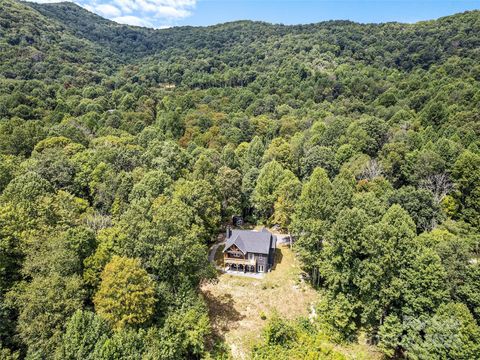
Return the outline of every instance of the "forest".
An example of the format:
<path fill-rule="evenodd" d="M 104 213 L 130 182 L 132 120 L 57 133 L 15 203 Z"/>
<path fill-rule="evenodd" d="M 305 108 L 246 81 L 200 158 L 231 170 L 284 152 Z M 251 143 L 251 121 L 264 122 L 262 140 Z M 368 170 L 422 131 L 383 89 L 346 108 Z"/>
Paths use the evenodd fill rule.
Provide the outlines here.
<path fill-rule="evenodd" d="M 413 24 L 359 24 L 345 20 L 290 26 L 242 21 L 207 27 L 180 27 L 158 30 L 115 24 L 71 3 L 42 4 L 0 0 L 0 359 L 166 359 L 230 359 L 224 344 L 209 341 L 212 331 L 206 303 L 198 288 L 203 282 L 214 281 L 218 274 L 207 258 L 208 248 L 236 214 L 251 224 L 280 227 L 295 238 L 294 250 L 306 275 L 318 293 L 317 320 L 272 318 L 266 323 L 262 342 L 253 349 L 251 359 L 347 359 L 323 343 L 342 344 L 363 340 L 377 347 L 386 359 L 479 359 L 480 345 L 480 10 Z"/>

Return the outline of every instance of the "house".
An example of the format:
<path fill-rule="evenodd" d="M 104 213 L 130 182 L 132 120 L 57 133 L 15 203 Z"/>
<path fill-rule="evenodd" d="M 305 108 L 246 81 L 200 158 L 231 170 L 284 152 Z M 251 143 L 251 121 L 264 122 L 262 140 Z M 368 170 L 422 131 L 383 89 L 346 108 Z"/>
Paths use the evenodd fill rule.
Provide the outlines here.
<path fill-rule="evenodd" d="M 276 244 L 277 237 L 264 228 L 260 231 L 244 230 L 233 230 L 228 227 L 226 237 L 227 237 L 225 247 L 223 251 L 224 255 L 224 268 L 244 272 L 268 272 L 272 267 L 274 263 Z"/>

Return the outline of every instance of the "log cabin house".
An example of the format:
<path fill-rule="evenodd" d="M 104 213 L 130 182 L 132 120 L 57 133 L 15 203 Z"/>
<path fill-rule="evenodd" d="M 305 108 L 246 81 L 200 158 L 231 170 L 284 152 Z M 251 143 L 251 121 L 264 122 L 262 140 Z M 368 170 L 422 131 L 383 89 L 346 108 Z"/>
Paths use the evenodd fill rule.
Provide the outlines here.
<path fill-rule="evenodd" d="M 248 272 L 261 273 L 270 271 L 274 263 L 275 257 L 276 242 L 277 237 L 264 228 L 260 231 L 244 230 L 233 230 L 229 228 L 227 230 L 225 247 L 223 251 L 224 255 L 224 269 L 242 272 Z"/>

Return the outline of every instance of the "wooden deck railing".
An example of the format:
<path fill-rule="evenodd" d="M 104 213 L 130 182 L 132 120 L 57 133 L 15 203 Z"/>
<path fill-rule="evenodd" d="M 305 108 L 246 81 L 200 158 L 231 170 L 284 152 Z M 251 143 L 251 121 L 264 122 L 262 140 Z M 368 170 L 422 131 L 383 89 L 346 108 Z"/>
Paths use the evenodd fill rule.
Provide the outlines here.
<path fill-rule="evenodd" d="M 225 263 L 235 264 L 250 265 L 254 265 L 256 264 L 255 259 L 247 259 L 239 258 L 225 257 L 224 260 Z"/>

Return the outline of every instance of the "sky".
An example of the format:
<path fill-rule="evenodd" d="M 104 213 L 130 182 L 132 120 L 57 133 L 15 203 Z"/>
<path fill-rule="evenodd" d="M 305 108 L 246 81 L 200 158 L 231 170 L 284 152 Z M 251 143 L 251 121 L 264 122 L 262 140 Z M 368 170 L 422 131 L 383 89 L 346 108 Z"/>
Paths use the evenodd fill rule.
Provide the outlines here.
<path fill-rule="evenodd" d="M 295 24 L 302 24 L 318 22 L 326 20 L 349 20 L 366 23 L 372 22 L 376 23 L 393 21 L 413 23 L 418 21 L 432 19 L 468 10 L 480 9 L 480 0 L 339 0 L 70 0 L 97 14 L 120 23 L 158 28 L 187 25 L 203 26 L 238 20 L 258 20 L 272 23 Z M 32 0 L 38 2 L 57 2 L 60 0 Z"/>

